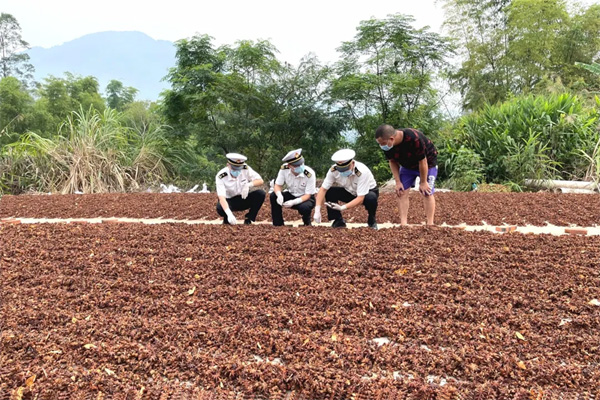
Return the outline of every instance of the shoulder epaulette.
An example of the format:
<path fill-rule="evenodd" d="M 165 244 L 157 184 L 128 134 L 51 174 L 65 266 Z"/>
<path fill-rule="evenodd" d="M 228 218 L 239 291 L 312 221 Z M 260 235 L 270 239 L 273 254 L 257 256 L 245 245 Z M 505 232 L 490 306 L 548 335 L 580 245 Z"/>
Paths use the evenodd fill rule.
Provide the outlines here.
<path fill-rule="evenodd" d="M 355 167 L 354 173 L 358 176 L 361 176 L 362 173 L 358 170 L 359 169 Z"/>
<path fill-rule="evenodd" d="M 283 164 L 280 169 L 282 170 L 289 169 L 289 165 L 287 164 Z"/>
<path fill-rule="evenodd" d="M 220 179 L 222 179 L 228 175 L 228 173 L 226 172 L 221 173 L 218 177 Z"/>
<path fill-rule="evenodd" d="M 336 166 L 332 166 L 330 170 L 332 172 L 334 172 L 336 170 L 335 167 Z"/>
<path fill-rule="evenodd" d="M 304 171 L 304 175 L 306 175 L 309 179 L 312 175 L 310 171 L 309 173 L 309 171 L 305 169 Z"/>
<path fill-rule="evenodd" d="M 243 167 L 243 169 L 248 169 L 248 165 L 246 163 Z"/>

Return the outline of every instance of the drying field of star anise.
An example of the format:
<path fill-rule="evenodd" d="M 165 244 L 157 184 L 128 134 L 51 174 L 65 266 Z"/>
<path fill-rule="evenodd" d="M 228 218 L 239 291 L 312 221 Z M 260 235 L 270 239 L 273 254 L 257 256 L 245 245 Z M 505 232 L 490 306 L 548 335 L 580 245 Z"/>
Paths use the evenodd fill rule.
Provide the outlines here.
<path fill-rule="evenodd" d="M 216 212 L 217 194 L 159 193 L 136 193 L 114 194 L 3 196 L 0 200 L 0 217 L 61 218 L 129 217 L 136 218 L 204 219 L 212 220 L 220 218 Z M 502 193 L 450 192 L 436 194 L 436 223 L 480 225 L 482 221 L 494 225 L 506 224 L 543 226 L 547 223 L 565 226 L 572 224 L 583 226 L 600 225 L 600 202 L 597 195 L 578 194 L 530 193 Z M 386 193 L 379 196 L 378 222 L 400 223 L 396 196 L 392 193 Z M 409 224 L 419 224 L 425 221 L 421 196 L 417 193 L 410 193 L 411 205 L 409 211 Z M 343 212 L 348 222 L 367 223 L 367 214 L 363 206 Z M 258 215 L 258 221 L 270 220 L 271 213 L 268 195 Z M 284 218 L 288 221 L 300 220 L 300 216 L 296 210 L 284 209 Z M 323 221 L 326 222 L 326 211 L 322 209 Z M 237 212 L 238 217 L 243 218 L 244 212 Z"/>
<path fill-rule="evenodd" d="M 0 399 L 369 399 L 598 399 L 600 376 L 600 237 L 476 233 L 438 228 L 332 230 L 326 227 L 277 229 L 267 226 L 100 224 L 0 224 Z"/>

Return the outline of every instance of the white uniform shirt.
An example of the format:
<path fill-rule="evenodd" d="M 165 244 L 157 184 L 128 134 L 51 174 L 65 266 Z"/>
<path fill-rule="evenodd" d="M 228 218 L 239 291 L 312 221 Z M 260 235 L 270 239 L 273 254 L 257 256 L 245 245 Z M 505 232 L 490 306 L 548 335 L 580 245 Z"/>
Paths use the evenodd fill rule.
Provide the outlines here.
<path fill-rule="evenodd" d="M 339 172 L 332 167 L 328 172 L 321 186 L 327 190 L 335 184 L 339 185 L 355 196 L 364 196 L 369 193 L 369 189 L 374 189 L 377 185 L 373 175 L 369 168 L 362 163 L 355 161 L 354 169 L 352 173 L 349 177 L 342 177 Z"/>
<path fill-rule="evenodd" d="M 246 184 L 258 179 L 262 179 L 259 174 L 246 164 L 237 178 L 231 176 L 229 167 L 225 167 L 218 172 L 216 176 L 216 190 L 218 196 L 223 196 L 229 199 L 236 196 L 241 195 L 242 191 Z"/>
<path fill-rule="evenodd" d="M 305 170 L 302 174 L 294 175 L 290 167 L 286 164 L 279 171 L 275 183 L 280 186 L 287 185 L 287 188 L 290 193 L 297 198 L 306 194 L 313 195 L 316 191 L 316 177 L 313 169 L 305 165 Z"/>

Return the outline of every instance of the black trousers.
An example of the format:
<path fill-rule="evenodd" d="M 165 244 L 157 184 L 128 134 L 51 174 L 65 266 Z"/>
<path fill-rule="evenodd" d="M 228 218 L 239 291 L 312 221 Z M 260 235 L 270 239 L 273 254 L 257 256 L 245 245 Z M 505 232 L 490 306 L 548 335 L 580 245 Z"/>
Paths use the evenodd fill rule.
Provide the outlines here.
<path fill-rule="evenodd" d="M 255 190 L 249 193 L 246 199 L 242 199 L 240 195 L 229 198 L 227 200 L 229 207 L 232 211 L 236 211 L 249 210 L 245 217 L 246 220 L 255 221 L 258 213 L 265 199 L 266 194 L 264 190 L 258 189 L 260 190 Z M 225 222 L 228 223 L 226 214 L 219 201 L 217 204 L 217 212 L 220 216 L 225 218 Z"/>
<path fill-rule="evenodd" d="M 326 192 L 325 201 L 336 203 L 340 201 L 348 203 L 358 197 L 353 195 L 345 189 L 341 187 L 332 187 Z M 378 204 L 379 188 L 375 188 L 370 190 L 368 194 L 364 196 L 363 205 L 368 212 L 369 221 L 375 221 L 376 213 Z M 341 212 L 327 207 L 327 214 L 329 222 L 330 221 L 343 219 Z"/>
<path fill-rule="evenodd" d="M 311 224 L 311 212 L 315 206 L 315 196 L 311 195 L 309 199 L 290 208 L 297 210 L 302 217 L 303 222 L 306 226 Z M 271 213 L 274 226 L 283 226 L 284 224 L 282 207 L 277 202 L 277 197 L 274 191 L 270 195 Z M 285 201 L 292 200 L 297 198 L 289 192 L 281 192 Z"/>

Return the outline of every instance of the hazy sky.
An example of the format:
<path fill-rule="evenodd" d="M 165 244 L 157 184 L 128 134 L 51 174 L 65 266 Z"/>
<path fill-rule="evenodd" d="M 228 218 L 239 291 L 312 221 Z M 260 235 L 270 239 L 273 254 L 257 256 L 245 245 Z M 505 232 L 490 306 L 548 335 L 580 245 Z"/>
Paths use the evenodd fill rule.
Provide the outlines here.
<path fill-rule="evenodd" d="M 435 0 L 305 0 L 301 1 L 269 0 L 209 0 L 132 1 L 124 0 L 85 1 L 79 0 L 0 0 L 0 12 L 12 14 L 21 25 L 23 38 L 32 46 L 52 47 L 90 33 L 112 30 L 122 31 L 129 30 L 141 31 L 154 38 L 173 41 L 191 36 L 197 33 L 206 33 L 215 38 L 215 45 L 231 44 L 240 39 L 269 39 L 280 52 L 278 59 L 296 64 L 303 55 L 313 51 L 322 62 L 333 62 L 338 58 L 336 49 L 342 41 L 351 40 L 360 21 L 373 17 L 382 18 L 389 14 L 400 13 L 415 16 L 415 27 L 430 26 L 433 31 L 440 32 L 444 15 L 441 4 Z"/>

